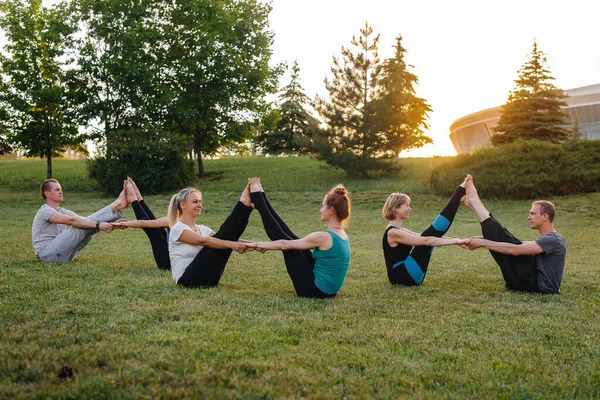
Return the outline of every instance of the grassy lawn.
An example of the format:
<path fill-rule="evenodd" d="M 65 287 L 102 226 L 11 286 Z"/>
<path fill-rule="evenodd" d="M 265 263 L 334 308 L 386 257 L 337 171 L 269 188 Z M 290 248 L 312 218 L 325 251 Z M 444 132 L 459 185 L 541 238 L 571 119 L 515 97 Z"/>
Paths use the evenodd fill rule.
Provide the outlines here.
<path fill-rule="evenodd" d="M 447 200 L 432 194 L 426 182 L 439 159 L 406 160 L 401 175 L 372 181 L 350 181 L 343 173 L 307 159 L 250 158 L 206 161 L 211 179 L 197 184 L 204 194 L 204 210 L 199 222 L 217 229 L 239 196 L 247 176 L 260 175 L 273 205 L 299 236 L 324 228 L 318 218 L 319 203 L 330 186 L 342 182 L 350 189 L 353 200 L 353 214 L 348 231 L 352 242 L 352 263 L 345 283 L 337 297 L 330 300 L 297 299 L 279 252 L 233 254 L 218 288 L 193 290 L 176 287 L 169 273 L 156 269 L 147 238 L 140 229 L 98 234 L 87 248 L 70 264 L 43 264 L 35 260 L 31 244 L 31 220 L 41 204 L 37 191 L 45 173 L 45 161 L 0 161 L 0 398 L 473 398 L 600 398 L 600 256 L 594 241 L 600 236 L 600 193 L 551 199 L 558 205 L 557 228 L 566 238 L 569 251 L 561 295 L 516 294 L 504 291 L 500 271 L 486 250 L 471 252 L 456 247 L 436 249 L 422 287 L 392 287 L 387 280 L 380 241 L 385 225 L 380 209 L 391 191 L 402 191 L 411 195 L 413 211 L 406 227 L 418 231 L 428 227 Z M 113 200 L 97 194 L 82 161 L 55 161 L 55 176 L 66 190 L 64 206 L 85 216 Z M 497 218 L 522 240 L 534 240 L 538 233 L 529 229 L 526 219 L 531 201 L 484 201 Z M 461 237 L 481 234 L 473 213 L 462 207 L 448 235 Z M 267 240 L 257 212 L 253 214 L 243 239 Z M 157 215 L 165 215 L 170 195 L 146 196 L 146 201 Z M 62 365 L 71 365 L 75 371 L 73 379 L 61 380 L 56 376 Z M 126 209 L 126 218 L 134 218 L 132 209 Z"/>

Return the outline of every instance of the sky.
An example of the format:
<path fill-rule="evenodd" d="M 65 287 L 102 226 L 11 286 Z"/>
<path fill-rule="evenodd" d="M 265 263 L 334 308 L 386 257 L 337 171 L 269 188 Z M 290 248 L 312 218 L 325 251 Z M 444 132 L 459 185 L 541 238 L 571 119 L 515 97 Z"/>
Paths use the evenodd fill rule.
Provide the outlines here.
<path fill-rule="evenodd" d="M 351 47 L 351 41 L 367 21 L 380 36 L 379 56 L 383 59 L 393 56 L 395 39 L 401 34 L 403 46 L 407 51 L 405 58 L 418 78 L 417 95 L 425 99 L 432 108 L 428 121 L 430 128 L 426 133 L 435 143 L 404 153 L 400 156 L 416 157 L 447 156 L 456 154 L 449 138 L 449 129 L 452 122 L 466 115 L 505 103 L 517 77 L 517 71 L 526 62 L 535 38 L 539 49 L 545 53 L 556 86 L 565 90 L 600 83 L 600 34 L 599 27 L 600 3 L 596 0 L 545 1 L 533 0 L 476 1 L 466 0 L 445 1 L 441 0 L 271 0 L 270 26 L 275 35 L 273 63 L 298 61 L 300 69 L 300 82 L 309 97 L 327 95 L 323 81 L 329 76 L 333 57 L 340 57 L 342 46 Z M 290 77 L 284 77 L 281 84 L 286 84 Z"/>

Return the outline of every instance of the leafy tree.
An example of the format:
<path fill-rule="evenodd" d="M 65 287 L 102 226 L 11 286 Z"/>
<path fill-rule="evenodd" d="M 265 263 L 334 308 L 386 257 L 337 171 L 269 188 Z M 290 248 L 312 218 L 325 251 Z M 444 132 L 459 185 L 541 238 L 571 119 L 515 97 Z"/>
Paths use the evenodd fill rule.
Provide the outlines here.
<path fill-rule="evenodd" d="M 5 121 L 7 117 L 4 109 L 0 108 L 0 151 L 0 155 L 9 154 L 12 152 L 12 148 L 9 144 L 7 140 L 7 131 L 5 125 L 1 121 Z"/>
<path fill-rule="evenodd" d="M 184 138 L 158 130 L 154 131 L 137 129 L 138 130 L 120 131 L 118 135 L 114 135 L 111 141 L 111 151 L 107 154 L 105 146 L 100 146 L 97 157 L 88 161 L 88 168 L 90 177 L 96 180 L 107 194 L 118 194 L 123 187 L 119 183 L 128 176 L 134 179 L 142 192 L 149 194 L 177 191 L 184 187 L 191 185 L 195 181 L 194 166 L 193 161 L 184 157 L 186 152 L 186 143 Z"/>
<path fill-rule="evenodd" d="M 269 64 L 273 34 L 268 28 L 268 16 L 272 6 L 253 0 L 187 0 L 165 6 L 162 20 L 168 21 L 163 29 L 168 33 L 163 59 L 164 65 L 163 74 L 165 87 L 170 96 L 166 119 L 168 125 L 190 138 L 194 154 L 197 158 L 199 176 L 204 176 L 202 156 L 215 154 L 222 147 L 252 139 L 253 129 L 249 129 L 249 123 L 267 111 L 267 105 L 263 100 L 266 94 L 275 91 L 280 68 L 271 68 Z"/>
<path fill-rule="evenodd" d="M 306 140 L 310 140 L 319 122 L 306 110 L 306 106 L 309 102 L 309 98 L 305 93 L 300 83 L 299 68 L 298 62 L 295 60 L 292 66 L 290 83 L 282 89 L 280 97 L 281 104 L 278 110 L 279 119 L 274 127 L 269 130 L 265 130 L 258 140 L 265 153 L 272 154 L 299 154 L 307 152 L 306 144 Z"/>
<path fill-rule="evenodd" d="M 419 147 L 432 140 L 424 135 L 423 131 L 427 126 L 425 120 L 427 113 L 431 110 L 428 103 L 414 95 L 414 85 L 418 78 L 407 70 L 409 66 L 404 62 L 405 49 L 401 45 L 401 36 L 397 39 L 395 56 L 382 63 L 378 55 L 379 35 L 372 37 L 373 29 L 366 23 L 358 39 L 353 37 L 351 44 L 358 49 L 354 54 L 350 49 L 342 48 L 342 61 L 334 57 L 334 65 L 331 70 L 333 76 L 331 81 L 326 80 L 325 85 L 329 95 L 329 100 L 317 98 L 317 108 L 326 127 L 314 136 L 312 152 L 330 164 L 345 169 L 349 174 L 367 176 L 371 169 L 396 170 L 399 166 L 391 161 L 404 149 Z"/>
<path fill-rule="evenodd" d="M 49 8 L 42 7 L 41 0 L 12 0 L 1 3 L 1 11 L 0 26 L 6 35 L 7 43 L 4 48 L 6 52 L 0 60 L 0 66 L 3 78 L 0 94 L 0 100 L 3 106 L 2 121 L 8 132 L 10 142 L 24 149 L 26 156 L 38 156 L 47 158 L 47 178 L 52 177 L 52 158 L 69 148 L 86 153 L 82 146 L 85 136 L 78 133 L 78 127 L 73 118 L 74 105 L 71 87 L 66 70 L 71 61 L 64 55 L 68 40 L 73 30 L 66 20 L 66 11 L 64 6 L 59 4 Z"/>
<path fill-rule="evenodd" d="M 533 48 L 528 61 L 518 70 L 518 78 L 515 82 L 516 86 L 511 92 L 506 104 L 502 106 L 501 116 L 495 131 L 500 134 L 492 136 L 492 144 L 499 145 L 512 142 L 518 139 L 528 140 L 533 139 L 558 143 L 568 138 L 570 133 L 564 126 L 568 125 L 567 116 L 561 110 L 561 106 L 567 105 L 563 99 L 569 96 L 552 84 L 553 78 L 547 65 L 546 55 L 538 49 L 537 42 L 533 41 Z"/>
<path fill-rule="evenodd" d="M 155 113 L 160 113 L 160 108 L 154 103 L 163 99 L 157 92 L 161 87 L 154 82 L 160 75 L 156 45 L 160 36 L 157 30 L 158 19 L 155 6 L 161 3 L 155 0 L 143 0 L 127 3 L 126 7 L 121 0 L 79 0 L 72 3 L 72 12 L 73 24 L 80 28 L 73 48 L 77 58 L 77 67 L 72 73 L 77 79 L 79 84 L 78 99 L 81 104 L 79 111 L 79 122 L 90 129 L 95 139 L 106 141 L 106 150 L 110 153 L 111 139 L 120 130 L 127 131 L 160 122 Z"/>

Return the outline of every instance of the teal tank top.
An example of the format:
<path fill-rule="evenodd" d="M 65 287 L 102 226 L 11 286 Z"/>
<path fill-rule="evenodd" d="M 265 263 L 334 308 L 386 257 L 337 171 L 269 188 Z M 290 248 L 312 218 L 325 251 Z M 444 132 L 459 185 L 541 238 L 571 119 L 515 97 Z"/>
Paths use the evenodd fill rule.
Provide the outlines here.
<path fill-rule="evenodd" d="M 327 250 L 322 250 L 314 248 L 312 254 L 315 261 L 314 269 L 315 279 L 315 285 L 324 293 L 330 295 L 336 294 L 340 289 L 345 279 L 348 269 L 350 261 L 350 242 L 349 238 L 344 240 L 330 230 L 326 231 L 332 236 L 332 247 Z"/>

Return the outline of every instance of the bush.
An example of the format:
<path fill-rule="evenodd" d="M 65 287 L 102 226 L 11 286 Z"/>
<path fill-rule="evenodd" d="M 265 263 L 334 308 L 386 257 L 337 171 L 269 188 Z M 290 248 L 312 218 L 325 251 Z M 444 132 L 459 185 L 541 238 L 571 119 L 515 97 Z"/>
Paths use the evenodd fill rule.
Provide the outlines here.
<path fill-rule="evenodd" d="M 519 141 L 506 145 L 481 149 L 471 154 L 458 156 L 443 163 L 430 175 L 430 183 L 434 191 L 445 196 L 450 195 L 467 173 L 473 175 L 480 195 L 484 197 L 529 199 L 594 192 L 600 190 L 600 141 L 578 140 L 558 144 L 536 141 Z"/>
<path fill-rule="evenodd" d="M 181 138 L 161 132 L 146 132 L 134 130 L 116 132 L 110 141 L 110 147 L 101 149 L 103 155 L 88 161 L 89 176 L 97 181 L 106 194 L 114 195 L 119 193 L 122 189 L 122 181 L 128 176 L 133 178 L 142 193 L 149 194 L 177 191 L 192 184 L 195 180 L 193 160 L 186 159 L 186 142 Z"/>

